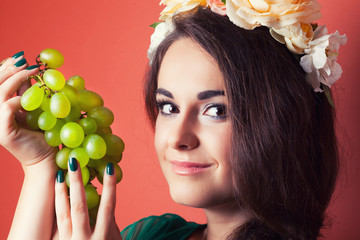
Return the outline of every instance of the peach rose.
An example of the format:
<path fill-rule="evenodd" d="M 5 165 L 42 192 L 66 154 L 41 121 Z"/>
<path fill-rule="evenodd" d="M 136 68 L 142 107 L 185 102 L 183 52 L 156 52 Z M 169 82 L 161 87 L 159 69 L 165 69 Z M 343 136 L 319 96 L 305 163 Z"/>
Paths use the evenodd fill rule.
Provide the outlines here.
<path fill-rule="evenodd" d="M 220 15 L 225 16 L 226 14 L 226 5 L 220 0 L 207 0 L 208 5 L 212 11 Z"/>
<path fill-rule="evenodd" d="M 305 49 L 309 48 L 309 44 L 312 39 L 314 35 L 314 33 L 311 24 L 305 23 L 294 23 L 296 24 L 286 26 L 280 29 L 271 28 L 270 31 L 271 35 L 278 41 L 281 43 L 286 44 L 287 48 L 292 52 L 296 54 L 303 54 Z"/>
<path fill-rule="evenodd" d="M 292 25 L 298 22 L 305 23 L 310 23 L 315 21 L 321 17 L 320 10 L 320 4 L 315 0 L 227 0 L 226 2 L 227 14 L 232 22 L 238 26 L 247 29 L 253 29 L 261 25 L 276 29 L 280 29 L 288 25 Z"/>
<path fill-rule="evenodd" d="M 177 13 L 179 12 L 183 12 L 191 10 L 199 6 L 203 6 L 206 7 L 207 5 L 207 1 L 205 0 L 162 0 L 159 5 L 166 5 L 166 6 L 161 13 L 159 18 L 162 22 L 169 18 L 173 16 Z"/>

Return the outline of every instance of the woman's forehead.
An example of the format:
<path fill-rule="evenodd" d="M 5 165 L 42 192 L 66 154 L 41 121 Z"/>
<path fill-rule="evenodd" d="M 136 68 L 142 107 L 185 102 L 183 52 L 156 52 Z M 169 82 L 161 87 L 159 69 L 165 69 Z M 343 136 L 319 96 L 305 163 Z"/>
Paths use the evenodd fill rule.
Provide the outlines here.
<path fill-rule="evenodd" d="M 158 78 L 158 86 L 164 88 L 169 88 L 171 89 L 176 88 L 181 85 L 190 89 L 194 88 L 200 91 L 209 90 L 224 90 L 223 76 L 215 60 L 208 53 L 192 40 L 188 38 L 184 38 L 174 42 L 169 48 L 165 55 L 160 68 Z"/>

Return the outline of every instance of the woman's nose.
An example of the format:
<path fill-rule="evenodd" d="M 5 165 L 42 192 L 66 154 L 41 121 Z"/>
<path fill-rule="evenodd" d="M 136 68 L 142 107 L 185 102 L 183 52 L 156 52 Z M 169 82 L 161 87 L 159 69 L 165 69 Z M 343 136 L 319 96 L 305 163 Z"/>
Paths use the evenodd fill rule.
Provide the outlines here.
<path fill-rule="evenodd" d="M 200 143 L 197 134 L 197 125 L 196 120 L 189 117 L 180 117 L 174 121 L 174 123 L 172 131 L 170 131 L 168 138 L 168 142 L 171 147 L 178 150 L 190 150 L 195 148 L 199 146 Z"/>

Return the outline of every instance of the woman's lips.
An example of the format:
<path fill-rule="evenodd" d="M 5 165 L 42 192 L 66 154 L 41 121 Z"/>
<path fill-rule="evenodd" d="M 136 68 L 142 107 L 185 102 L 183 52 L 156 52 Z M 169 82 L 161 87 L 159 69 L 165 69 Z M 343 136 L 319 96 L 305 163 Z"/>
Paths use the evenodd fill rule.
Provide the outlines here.
<path fill-rule="evenodd" d="M 180 175 L 193 175 L 201 173 L 207 170 L 208 170 L 211 165 L 212 164 L 205 164 L 192 162 L 180 161 L 170 161 L 173 172 Z"/>

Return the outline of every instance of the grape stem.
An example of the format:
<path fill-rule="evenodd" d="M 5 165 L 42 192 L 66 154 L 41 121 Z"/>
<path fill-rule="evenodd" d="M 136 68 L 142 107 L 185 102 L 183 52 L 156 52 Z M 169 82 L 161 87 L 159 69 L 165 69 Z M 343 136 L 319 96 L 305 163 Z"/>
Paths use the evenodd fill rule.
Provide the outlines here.
<path fill-rule="evenodd" d="M 38 66 L 40 70 L 40 73 L 42 73 L 46 70 L 48 69 L 47 65 L 42 63 L 40 59 L 40 55 L 38 55 L 35 60 L 36 60 Z M 44 67 L 42 70 L 41 67 Z"/>

